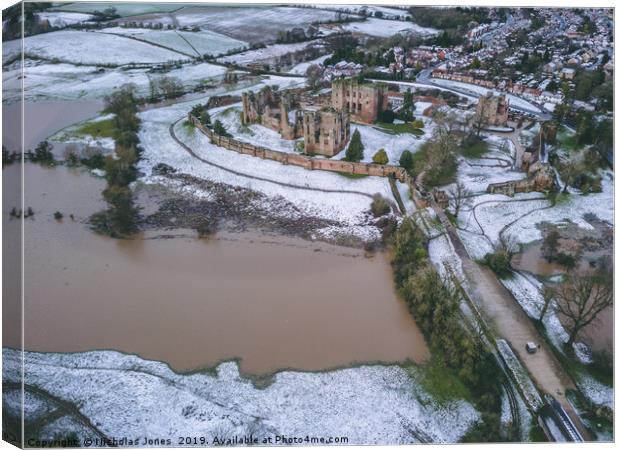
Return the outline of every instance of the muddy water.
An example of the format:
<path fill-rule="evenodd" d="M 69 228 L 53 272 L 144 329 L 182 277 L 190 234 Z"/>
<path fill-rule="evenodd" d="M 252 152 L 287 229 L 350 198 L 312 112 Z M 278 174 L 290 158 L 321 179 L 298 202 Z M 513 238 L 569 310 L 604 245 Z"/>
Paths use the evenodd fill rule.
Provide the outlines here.
<path fill-rule="evenodd" d="M 25 170 L 26 204 L 34 209 L 35 217 L 25 222 L 25 348 L 36 351 L 67 352 L 101 349 L 114 349 L 169 363 L 174 369 L 183 371 L 212 365 L 223 359 L 241 358 L 241 369 L 247 373 L 261 374 L 284 368 L 316 370 L 348 365 L 357 362 L 395 362 L 410 359 L 420 362 L 429 356 L 421 334 L 403 304 L 395 297 L 389 265 L 384 255 L 366 259 L 360 251 L 284 237 L 255 234 L 223 234 L 210 241 L 195 239 L 192 231 L 177 231 L 171 234 L 186 236 L 172 239 L 155 239 L 149 235 L 135 240 L 114 240 L 93 234 L 82 221 L 104 205 L 99 197 L 104 181 L 79 170 L 62 167 L 51 169 L 28 163 Z M 18 221 L 9 219 L 10 204 L 4 203 L 3 223 L 8 232 L 19 226 Z M 4 168 L 3 175 L 7 181 L 18 176 L 19 166 Z M 61 223 L 53 219 L 54 210 L 65 214 Z M 6 344 L 16 346 L 16 336 L 7 336 Z M 13 276 L 10 264 L 3 275 Z"/>
<path fill-rule="evenodd" d="M 530 272 L 534 274 L 546 277 L 566 273 L 566 269 L 559 264 L 549 262 L 543 257 L 541 249 L 542 244 L 536 244 L 525 247 L 523 251 L 515 255 L 512 260 L 511 263 L 515 269 Z"/>
<path fill-rule="evenodd" d="M 594 322 L 585 327 L 580 336 L 580 340 L 588 344 L 593 351 L 600 351 L 604 350 L 611 351 L 613 348 L 613 307 L 609 307 L 602 311 Z M 538 276 L 545 277 L 566 273 L 566 268 L 558 264 L 548 262 L 542 255 L 541 244 L 537 244 L 526 247 L 521 253 L 514 256 L 511 263 L 515 269 L 532 273 Z M 577 268 L 581 272 L 585 272 L 589 270 L 588 258 L 581 258 Z M 603 252 L 591 252 L 589 256 L 592 259 L 602 256 Z M 571 323 L 566 318 L 560 315 L 560 320 L 567 328 Z"/>
<path fill-rule="evenodd" d="M 50 100 L 38 102 L 26 102 L 24 110 L 24 145 L 26 150 L 35 148 L 37 144 L 61 129 L 80 121 L 96 116 L 103 107 L 103 102 L 99 100 L 79 101 Z M 3 135 L 3 144 L 11 151 L 19 151 L 21 147 L 21 134 L 12 130 L 19 130 L 21 118 L 21 101 L 8 105 L 3 105 L 3 130 L 10 130 Z M 55 152 L 58 157 L 62 153 Z"/>

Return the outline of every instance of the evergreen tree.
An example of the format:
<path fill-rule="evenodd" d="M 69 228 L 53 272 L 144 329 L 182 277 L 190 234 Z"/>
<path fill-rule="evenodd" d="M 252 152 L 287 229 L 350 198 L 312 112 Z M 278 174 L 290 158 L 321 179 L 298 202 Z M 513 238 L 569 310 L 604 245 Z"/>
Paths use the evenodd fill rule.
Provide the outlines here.
<path fill-rule="evenodd" d="M 218 118 L 215 122 L 213 127 L 213 131 L 217 134 L 221 136 L 230 136 L 225 127 L 219 119 Z"/>
<path fill-rule="evenodd" d="M 356 129 L 353 134 L 345 155 L 345 160 L 352 162 L 358 162 L 362 160 L 364 156 L 364 148 L 359 131 Z"/>
<path fill-rule="evenodd" d="M 413 157 L 412 153 L 408 150 L 404 150 L 401 155 L 399 161 L 399 165 L 409 172 L 413 167 Z"/>
<path fill-rule="evenodd" d="M 404 93 L 403 105 L 400 111 L 400 118 L 406 122 L 411 121 L 414 119 L 415 104 L 413 99 L 413 95 L 410 88 Z"/>

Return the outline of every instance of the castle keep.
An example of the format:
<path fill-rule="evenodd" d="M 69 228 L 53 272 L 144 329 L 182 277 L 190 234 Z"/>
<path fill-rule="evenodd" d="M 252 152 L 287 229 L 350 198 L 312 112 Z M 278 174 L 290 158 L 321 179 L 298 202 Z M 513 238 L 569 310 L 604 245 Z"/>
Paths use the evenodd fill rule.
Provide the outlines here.
<path fill-rule="evenodd" d="M 504 94 L 499 95 L 495 95 L 490 91 L 485 95 L 480 97 L 476 109 L 476 116 L 478 117 L 482 116 L 483 120 L 481 121 L 488 126 L 506 126 L 508 118 L 509 101 Z"/>
<path fill-rule="evenodd" d="M 336 110 L 345 111 L 351 114 L 351 120 L 364 123 L 372 123 L 376 121 L 380 113 L 388 108 L 387 86 L 383 84 L 378 84 L 362 82 L 352 79 L 342 79 L 332 81 L 332 91 L 331 104 Z"/>
<path fill-rule="evenodd" d="M 341 151 L 346 145 L 349 139 L 350 131 L 350 123 L 348 114 L 342 111 L 338 112 L 330 108 L 316 111 L 304 111 L 303 118 L 303 124 L 305 149 L 306 153 L 332 156 Z"/>

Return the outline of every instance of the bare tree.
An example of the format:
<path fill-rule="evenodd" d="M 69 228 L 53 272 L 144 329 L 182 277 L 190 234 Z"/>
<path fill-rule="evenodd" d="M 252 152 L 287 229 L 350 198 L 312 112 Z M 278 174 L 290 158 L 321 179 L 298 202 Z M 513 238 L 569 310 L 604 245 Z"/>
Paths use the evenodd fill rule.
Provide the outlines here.
<path fill-rule="evenodd" d="M 316 64 L 311 64 L 307 69 L 305 74 L 306 76 L 308 86 L 312 89 L 316 89 L 320 86 L 323 70 L 320 65 Z"/>
<path fill-rule="evenodd" d="M 475 132 L 476 137 L 479 137 L 482 130 L 486 124 L 487 118 L 487 103 L 483 99 L 483 97 L 480 97 L 476 108 L 476 112 L 473 119 L 473 128 Z"/>
<path fill-rule="evenodd" d="M 537 320 L 542 321 L 551 304 L 554 297 L 555 292 L 553 288 L 549 286 L 544 286 L 540 291 L 541 295 L 543 299 L 543 306 L 540 312 L 539 319 Z"/>
<path fill-rule="evenodd" d="M 471 193 L 462 182 L 457 182 L 453 187 L 449 189 L 448 194 L 453 205 L 455 213 L 454 214 L 457 218 L 461 209 L 461 208 L 469 206 L 472 202 L 471 197 Z"/>
<path fill-rule="evenodd" d="M 611 276 L 607 275 L 589 275 L 580 276 L 571 272 L 565 282 L 555 290 L 556 304 L 557 311 L 565 317 L 570 322 L 569 340 L 567 344 L 570 348 L 575 341 L 580 331 L 595 320 L 600 312 L 613 304 L 613 284 Z"/>

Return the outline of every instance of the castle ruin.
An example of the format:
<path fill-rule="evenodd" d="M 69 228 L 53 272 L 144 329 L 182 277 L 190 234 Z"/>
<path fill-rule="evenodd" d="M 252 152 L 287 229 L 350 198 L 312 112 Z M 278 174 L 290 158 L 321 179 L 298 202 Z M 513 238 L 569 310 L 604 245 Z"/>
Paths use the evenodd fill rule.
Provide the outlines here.
<path fill-rule="evenodd" d="M 257 93 L 245 91 L 242 95 L 242 102 L 243 106 L 242 119 L 243 124 L 257 123 L 278 132 L 284 140 L 292 140 L 303 137 L 306 153 L 332 156 L 344 149 L 348 141 L 350 132 L 350 123 L 349 114 L 323 105 L 321 99 L 314 102 L 311 98 L 305 97 L 300 92 L 288 91 L 281 93 L 276 91 L 269 87 L 265 87 Z"/>
<path fill-rule="evenodd" d="M 482 123 L 488 126 L 498 126 L 503 127 L 507 125 L 509 104 L 509 100 L 507 99 L 505 94 L 495 95 L 490 91 L 487 94 L 480 97 L 476 109 L 476 116 L 477 120 L 481 118 L 481 124 Z"/>
<path fill-rule="evenodd" d="M 388 87 L 384 84 L 378 84 L 366 82 L 360 82 L 354 79 L 341 79 L 332 81 L 332 89 L 331 106 L 340 111 L 345 111 L 350 114 L 353 121 L 365 123 L 372 123 L 376 121 L 380 113 L 388 108 L 388 97 L 387 93 Z"/>
<path fill-rule="evenodd" d="M 246 125 L 254 123 L 258 123 L 279 133 L 283 139 L 289 140 L 293 140 L 302 136 L 302 122 L 301 111 L 295 111 L 292 125 L 290 122 L 289 111 L 296 105 L 293 93 L 286 93 L 282 94 L 267 86 L 257 93 L 251 92 L 243 92 L 242 97 L 243 112 L 242 115 L 242 123 Z"/>
<path fill-rule="evenodd" d="M 303 125 L 305 149 L 306 153 L 311 154 L 319 154 L 327 156 L 332 156 L 341 151 L 346 145 L 349 139 L 350 131 L 350 123 L 349 116 L 346 112 L 336 111 L 332 108 L 323 108 L 325 109 L 314 111 L 310 110 L 303 113 Z"/>

